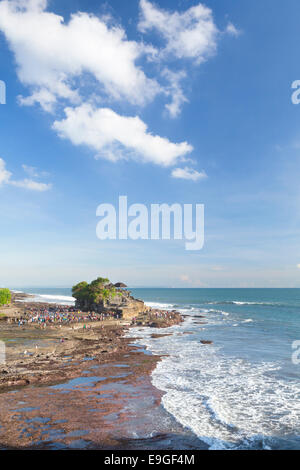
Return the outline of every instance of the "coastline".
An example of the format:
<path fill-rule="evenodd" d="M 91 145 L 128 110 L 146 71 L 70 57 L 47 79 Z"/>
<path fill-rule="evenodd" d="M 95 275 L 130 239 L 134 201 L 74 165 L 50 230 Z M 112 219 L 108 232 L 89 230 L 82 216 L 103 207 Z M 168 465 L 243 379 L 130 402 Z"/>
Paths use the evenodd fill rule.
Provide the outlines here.
<path fill-rule="evenodd" d="M 2 338 L 6 336 L 7 364 L 0 367 L 0 449 L 46 449 L 73 448 L 122 449 L 173 448 L 194 449 L 200 443 L 193 434 L 183 429 L 168 412 L 164 410 L 161 404 L 162 393 L 151 384 L 151 374 L 161 358 L 148 353 L 143 348 L 133 345 L 134 337 L 126 338 L 125 334 L 130 326 L 127 322 L 108 320 L 109 321 L 92 323 L 88 329 L 83 329 L 83 325 L 77 325 L 76 330 L 71 326 L 54 326 L 44 330 L 31 326 L 17 326 L 0 322 Z M 16 296 L 12 308 L 23 310 L 24 306 L 15 306 Z M 28 354 L 24 355 L 25 346 Z"/>
<path fill-rule="evenodd" d="M 31 383 L 2 389 L 0 404 L 0 448 L 49 449 L 149 449 L 153 450 L 174 449 L 237 449 L 299 449 L 297 400 L 293 399 L 300 392 L 294 364 L 285 360 L 290 353 L 287 349 L 298 331 L 299 291 L 291 291 L 247 290 L 149 291 L 135 291 L 135 296 L 146 299 L 153 309 L 179 309 L 183 322 L 165 329 L 145 327 L 145 318 L 141 318 L 135 328 L 112 319 L 98 326 L 94 322 L 84 330 L 82 324 L 49 324 L 45 330 L 41 325 L 10 325 L 0 317 L 0 328 L 12 328 L 6 339 L 8 352 L 20 349 L 17 359 Z M 276 338 L 277 359 L 266 345 L 265 336 L 266 330 L 271 339 Z M 48 353 L 53 351 L 53 341 L 59 349 L 53 356 Z M 39 337 L 38 349 L 41 357 L 36 356 L 35 343 Z M 247 408 L 247 414 L 240 413 L 241 405 Z M 9 377 L 5 370 L 2 376 L 4 383 Z M 277 419 L 277 409 L 282 410 L 282 418 Z M 283 330 L 282 325 L 288 318 L 290 323 Z M 81 327 L 72 333 L 72 326 Z M 9 428 L 15 430 L 11 436 Z"/>

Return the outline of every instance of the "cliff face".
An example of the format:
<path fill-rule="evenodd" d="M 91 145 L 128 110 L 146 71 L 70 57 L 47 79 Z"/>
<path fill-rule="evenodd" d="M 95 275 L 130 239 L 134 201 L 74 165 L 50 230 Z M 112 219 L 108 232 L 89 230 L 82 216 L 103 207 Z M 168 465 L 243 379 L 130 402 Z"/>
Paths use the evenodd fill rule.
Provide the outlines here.
<path fill-rule="evenodd" d="M 121 318 L 130 320 L 135 317 L 139 315 L 140 313 L 144 313 L 147 309 L 143 301 L 135 299 L 130 295 L 130 292 L 123 290 L 118 290 L 115 296 L 111 296 L 106 300 L 102 300 L 97 303 L 92 303 L 87 300 L 76 300 L 76 308 L 85 311 L 94 311 L 100 313 L 113 313 L 119 315 Z"/>
<path fill-rule="evenodd" d="M 122 318 L 127 319 L 131 319 L 138 316 L 140 313 L 144 313 L 147 309 L 143 301 L 131 298 L 124 303 L 119 306 L 118 309 L 118 313 L 121 314 Z"/>

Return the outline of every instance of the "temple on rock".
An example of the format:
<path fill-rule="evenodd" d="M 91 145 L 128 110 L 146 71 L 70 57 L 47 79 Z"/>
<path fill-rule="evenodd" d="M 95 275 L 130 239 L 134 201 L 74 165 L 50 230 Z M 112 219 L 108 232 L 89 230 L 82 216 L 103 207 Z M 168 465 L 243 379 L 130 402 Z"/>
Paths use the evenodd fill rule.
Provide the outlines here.
<path fill-rule="evenodd" d="M 100 313 L 116 313 L 120 318 L 127 319 L 131 319 L 148 310 L 148 309 L 142 300 L 135 299 L 127 289 L 125 284 L 120 282 L 113 284 L 106 278 L 100 277 L 88 284 L 86 281 L 81 282 L 73 287 L 72 292 L 73 297 L 76 299 L 76 308 L 77 308 L 83 311 L 94 311 Z"/>

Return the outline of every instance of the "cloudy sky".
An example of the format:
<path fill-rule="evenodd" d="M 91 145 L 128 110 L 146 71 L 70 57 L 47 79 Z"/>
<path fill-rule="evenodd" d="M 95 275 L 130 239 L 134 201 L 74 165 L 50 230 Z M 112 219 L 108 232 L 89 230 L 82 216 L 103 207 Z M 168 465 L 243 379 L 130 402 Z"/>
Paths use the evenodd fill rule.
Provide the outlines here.
<path fill-rule="evenodd" d="M 6 83 L 6 105 L 0 105 L 0 286 L 69 286 L 78 281 L 104 275 L 115 281 L 122 280 L 132 286 L 199 287 L 300 287 L 300 187 L 299 183 L 300 107 L 291 103 L 292 82 L 300 78 L 300 52 L 298 46 L 300 34 L 300 6 L 298 0 L 244 0 L 207 0 L 204 4 L 191 0 L 109 0 L 0 0 L 0 79 Z M 200 252 L 186 252 L 183 241 L 99 241 L 96 236 L 96 208 L 101 203 L 117 204 L 119 195 L 127 195 L 129 203 L 205 204 L 205 246 Z"/>

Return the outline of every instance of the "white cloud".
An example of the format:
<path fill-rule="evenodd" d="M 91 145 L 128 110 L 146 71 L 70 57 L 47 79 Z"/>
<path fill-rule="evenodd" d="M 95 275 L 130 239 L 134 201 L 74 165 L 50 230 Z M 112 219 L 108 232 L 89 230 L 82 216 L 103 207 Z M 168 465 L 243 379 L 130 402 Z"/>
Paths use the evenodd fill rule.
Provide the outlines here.
<path fill-rule="evenodd" d="M 23 164 L 22 167 L 24 171 L 30 178 L 33 178 L 46 177 L 50 174 L 44 171 L 40 171 L 35 167 L 30 166 L 25 164 Z"/>
<path fill-rule="evenodd" d="M 172 101 L 165 106 L 169 113 L 170 117 L 174 118 L 178 116 L 181 112 L 182 107 L 184 103 L 188 102 L 188 100 L 185 96 L 181 87 L 180 82 L 186 77 L 186 73 L 183 71 L 177 72 L 173 72 L 167 68 L 163 70 L 163 76 L 166 77 L 169 82 L 169 89 L 167 92 L 167 94 L 171 95 Z"/>
<path fill-rule="evenodd" d="M 207 175 L 205 171 L 203 171 L 199 172 L 191 168 L 186 167 L 184 168 L 175 168 L 172 172 L 171 174 L 173 178 L 184 179 L 189 180 L 196 181 L 207 178 Z"/>
<path fill-rule="evenodd" d="M 79 104 L 79 92 L 74 82 L 85 73 L 91 74 L 98 82 L 104 92 L 111 98 L 119 99 L 124 98 L 135 104 L 144 104 L 160 92 L 160 88 L 156 80 L 147 78 L 142 69 L 136 65 L 137 60 L 144 54 L 150 52 L 150 48 L 134 41 L 128 41 L 124 30 L 119 26 L 110 26 L 107 17 L 101 19 L 91 14 L 78 12 L 72 15 L 68 23 L 62 17 L 51 12 L 45 11 L 47 0 L 33 0 L 29 1 L 17 0 L 1 0 L 0 5 L 0 29 L 4 34 L 11 48 L 15 55 L 18 77 L 23 84 L 32 87 L 32 96 L 19 99 L 23 105 L 31 105 L 38 101 L 46 111 L 52 111 L 55 100 L 59 97 Z"/>
<path fill-rule="evenodd" d="M 225 268 L 222 266 L 216 265 L 218 266 L 211 266 L 210 270 L 211 269 L 212 271 L 221 272 L 219 271 L 224 271 Z"/>
<path fill-rule="evenodd" d="M 226 31 L 227 33 L 232 35 L 236 37 L 240 35 L 241 33 L 240 29 L 239 31 L 231 22 L 227 24 Z"/>
<path fill-rule="evenodd" d="M 176 11 L 172 13 L 156 6 L 147 0 L 140 0 L 141 15 L 139 25 L 139 29 L 142 33 L 153 29 L 162 35 L 166 42 L 165 54 L 171 54 L 179 58 L 188 58 L 193 59 L 199 64 L 215 53 L 217 47 L 218 29 L 214 22 L 212 10 L 200 3 L 190 8 L 182 13 Z"/>
<path fill-rule="evenodd" d="M 138 117 L 128 117 L 122 116 L 107 108 L 101 108 L 95 109 L 88 103 L 76 108 L 65 108 L 66 118 L 60 121 L 55 121 L 53 127 L 61 137 L 67 138 L 75 145 L 86 145 L 97 152 L 98 158 L 105 158 L 114 161 L 124 158 L 129 158 L 143 162 L 151 162 L 163 166 L 169 166 L 175 164 L 178 160 L 182 160 L 184 156 L 193 150 L 192 146 L 186 142 L 178 143 L 172 143 L 166 138 L 151 134 L 148 130 L 147 125 Z"/>
<path fill-rule="evenodd" d="M 191 277 L 187 274 L 183 274 L 179 276 L 180 281 L 193 287 L 207 287 L 207 284 L 204 284 L 204 283 L 193 276 Z"/>
<path fill-rule="evenodd" d="M 5 183 L 6 183 L 10 180 L 11 174 L 10 172 L 6 170 L 6 166 L 5 162 L 1 157 L 0 160 L 0 186 Z"/>
<path fill-rule="evenodd" d="M 39 174 L 36 168 L 31 166 L 29 166 L 25 164 L 23 164 L 22 167 L 25 173 L 27 173 L 29 176 L 34 177 L 38 177 L 39 175 Z"/>
<path fill-rule="evenodd" d="M 23 179 L 25 180 L 17 181 L 11 181 L 10 184 L 14 186 L 30 190 L 42 192 L 49 190 L 53 186 L 50 184 L 42 183 L 38 182 L 28 179 Z"/>
<path fill-rule="evenodd" d="M 48 90 L 46 89 L 40 89 L 40 90 L 32 93 L 32 95 L 25 97 L 21 96 L 18 96 L 18 100 L 20 105 L 23 106 L 32 106 L 36 103 L 39 103 L 42 108 L 46 111 L 50 113 L 54 112 L 54 106 L 56 102 L 56 96 Z"/>
<path fill-rule="evenodd" d="M 300 269 L 300 264 L 297 264 L 297 268 Z"/>
<path fill-rule="evenodd" d="M 31 106 L 37 103 L 47 112 L 53 113 L 56 117 L 53 127 L 61 137 L 67 138 L 75 145 L 86 145 L 97 152 L 97 156 L 115 161 L 122 158 L 129 158 L 144 162 L 150 162 L 163 166 L 175 165 L 194 149 L 186 142 L 174 143 L 162 136 L 150 134 L 146 124 L 138 117 L 122 116 L 104 106 L 103 101 L 111 100 L 127 100 L 130 104 L 143 105 L 152 101 L 159 94 L 171 99 L 165 106 L 172 119 L 180 114 L 183 104 L 188 101 L 183 90 L 182 81 L 188 77 L 185 71 L 171 70 L 173 56 L 180 59 L 193 58 L 193 63 L 199 64 L 215 53 L 219 32 L 210 9 L 200 3 L 184 12 L 170 12 L 163 10 L 146 0 L 140 0 L 141 14 L 139 25 L 141 31 L 156 30 L 167 43 L 161 52 L 143 42 L 129 41 L 122 27 L 113 23 L 109 16 L 98 17 L 92 14 L 78 12 L 71 15 L 69 20 L 47 10 L 48 0 L 0 0 L 0 26 L 15 57 L 18 78 L 30 91 L 30 96 L 18 96 L 20 105 Z M 168 66 L 153 67 L 155 78 L 148 78 L 138 61 L 145 56 L 151 61 L 157 58 L 168 61 Z M 198 180 L 204 175 L 193 170 L 176 169 L 173 177 Z M 23 187 L 34 187 L 32 178 L 23 181 Z M 57 111 L 65 108 L 66 119 L 58 118 Z M 227 27 L 229 33 L 235 34 L 235 27 L 230 23 Z"/>
<path fill-rule="evenodd" d="M 2 184 L 6 184 L 30 190 L 42 192 L 51 189 L 52 185 L 35 181 L 31 179 L 17 180 L 17 181 L 12 179 L 12 173 L 6 170 L 6 164 L 4 160 L 0 157 L 0 187 Z M 34 168 L 23 165 L 23 170 L 29 169 L 34 170 Z"/>

